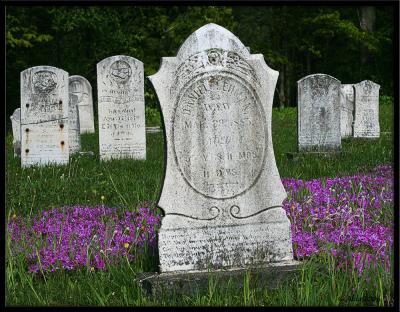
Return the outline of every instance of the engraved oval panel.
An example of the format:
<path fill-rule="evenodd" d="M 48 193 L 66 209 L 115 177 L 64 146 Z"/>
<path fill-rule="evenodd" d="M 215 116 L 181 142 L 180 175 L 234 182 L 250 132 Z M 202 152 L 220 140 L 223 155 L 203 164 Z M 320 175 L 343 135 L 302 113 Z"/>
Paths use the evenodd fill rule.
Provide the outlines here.
<path fill-rule="evenodd" d="M 260 175 L 264 161 L 266 136 L 263 113 L 258 97 L 252 89 L 245 81 L 234 75 L 226 73 L 221 73 L 210 75 L 202 75 L 189 82 L 178 97 L 173 125 L 173 147 L 177 165 L 187 183 L 196 191 L 206 196 L 219 199 L 235 197 L 250 188 L 257 180 Z"/>

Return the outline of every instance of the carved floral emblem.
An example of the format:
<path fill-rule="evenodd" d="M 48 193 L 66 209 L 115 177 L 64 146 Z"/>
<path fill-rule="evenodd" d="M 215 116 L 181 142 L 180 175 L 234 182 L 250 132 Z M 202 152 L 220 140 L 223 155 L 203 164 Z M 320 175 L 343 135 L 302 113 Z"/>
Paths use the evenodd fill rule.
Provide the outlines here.
<path fill-rule="evenodd" d="M 39 94 L 46 95 L 50 93 L 56 88 L 57 84 L 57 77 L 55 73 L 48 71 L 39 71 L 34 74 L 32 83 L 33 85 L 34 93 Z"/>
<path fill-rule="evenodd" d="M 372 90 L 372 86 L 370 82 L 366 82 L 363 87 L 363 90 L 364 94 L 368 95 L 371 94 Z"/>
<path fill-rule="evenodd" d="M 109 72 L 110 72 L 110 76 L 113 80 L 119 84 L 125 84 L 130 78 L 132 74 L 132 70 L 130 66 L 127 62 L 120 60 L 118 60 L 111 64 Z"/>

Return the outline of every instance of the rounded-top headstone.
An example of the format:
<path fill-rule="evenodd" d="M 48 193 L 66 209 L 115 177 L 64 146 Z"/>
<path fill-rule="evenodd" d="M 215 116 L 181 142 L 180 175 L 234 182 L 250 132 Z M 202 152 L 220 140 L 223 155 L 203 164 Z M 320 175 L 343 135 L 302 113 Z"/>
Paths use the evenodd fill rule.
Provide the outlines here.
<path fill-rule="evenodd" d="M 380 134 L 379 115 L 379 93 L 380 85 L 373 82 L 369 80 L 365 80 L 357 84 L 354 84 L 355 96 L 354 129 L 354 137 L 367 138 L 379 138 Z"/>
<path fill-rule="evenodd" d="M 98 102 L 99 139 L 100 159 L 105 160 L 123 158 L 146 159 L 145 115 L 144 100 L 144 78 L 143 63 L 135 58 L 128 56 L 119 55 L 106 58 L 97 64 Z"/>
<path fill-rule="evenodd" d="M 340 123 L 341 113 L 339 95 L 341 82 L 332 76 L 325 74 L 313 74 L 302 78 L 297 82 L 298 86 L 298 151 L 326 151 L 339 150 L 341 146 L 341 132 Z"/>
<path fill-rule="evenodd" d="M 354 91 L 353 84 L 342 84 L 340 90 L 340 94 L 341 116 L 341 134 L 342 138 L 347 138 L 352 136 L 353 132 L 354 107 Z"/>
<path fill-rule="evenodd" d="M 73 154 L 79 152 L 81 148 L 80 131 L 80 126 L 78 102 L 78 95 L 74 94 L 70 92 L 69 97 L 69 117 L 68 121 L 69 125 L 69 142 L 70 154 Z"/>
<path fill-rule="evenodd" d="M 67 164 L 69 160 L 68 119 L 69 109 L 68 111 L 69 99 L 68 73 L 61 69 L 50 66 L 35 66 L 21 72 L 21 166 L 42 165 L 50 163 Z"/>
<path fill-rule="evenodd" d="M 74 75 L 69 77 L 69 92 L 77 96 L 77 102 L 79 113 L 79 117 L 80 133 L 95 133 L 94 120 L 93 100 L 92 95 L 92 88 L 90 82 L 84 77 L 78 75 Z"/>

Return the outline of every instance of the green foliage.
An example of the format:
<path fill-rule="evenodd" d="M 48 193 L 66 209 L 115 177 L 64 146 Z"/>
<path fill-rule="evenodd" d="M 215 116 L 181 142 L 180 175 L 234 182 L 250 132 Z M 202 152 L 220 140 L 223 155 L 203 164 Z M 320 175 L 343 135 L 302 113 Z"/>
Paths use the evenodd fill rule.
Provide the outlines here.
<path fill-rule="evenodd" d="M 180 295 L 151 298 L 144 295 L 135 279 L 136 273 L 157 271 L 158 259 L 148 255 L 138 258 L 135 262 L 109 266 L 105 272 L 90 272 L 86 270 L 58 272 L 35 276 L 27 272 L 26 258 L 9 258 L 9 247 L 13 242 L 6 235 L 6 305 L 13 306 L 65 305 L 70 306 L 86 305 L 95 306 L 146 306 L 150 305 L 173 306 L 191 305 L 236 306 L 308 306 L 313 305 L 328 306 L 384 306 L 393 305 L 394 290 L 393 273 L 386 272 L 381 267 L 368 271 L 362 276 L 346 274 L 337 270 L 335 260 L 327 255 L 318 256 L 304 262 L 299 273 L 279 284 L 276 289 L 268 289 L 257 286 L 249 275 L 245 275 L 242 290 L 233 283 L 220 284 L 217 277 L 210 276 L 208 288 L 205 293 L 198 293 L 192 296 Z M 82 136 L 83 151 L 95 151 L 95 156 L 73 156 L 68 165 L 22 168 L 18 157 L 14 158 L 12 151 L 12 136 L 9 132 L 6 138 L 6 219 L 10 220 L 12 215 L 28 217 L 51 208 L 78 204 L 92 206 L 103 204 L 132 211 L 145 203 L 155 205 L 161 189 L 164 170 L 164 143 L 162 133 L 147 134 L 147 161 L 121 160 L 100 163 L 98 156 L 98 134 L 86 134 Z M 393 110 L 393 106 L 386 103 L 380 106 L 380 124 L 382 132 L 390 132 L 377 140 L 347 140 L 343 142 L 343 155 L 335 158 L 325 158 L 313 155 L 296 161 L 288 160 L 285 153 L 296 150 L 296 108 L 272 109 L 272 131 L 275 155 L 280 176 L 305 179 L 305 180 L 327 176 L 333 177 L 365 171 L 378 164 L 393 164 Z M 382 220 L 393 219 L 393 206 L 387 206 Z M 156 109 L 147 109 L 147 115 L 156 114 Z"/>
<path fill-rule="evenodd" d="M 66 7 L 8 6 L 6 14 L 6 43 L 7 61 L 6 110 L 8 117 L 19 104 L 19 73 L 29 67 L 40 65 L 56 66 L 65 70 L 71 75 L 78 74 L 87 78 L 92 83 L 94 104 L 97 100 L 96 79 L 96 63 L 109 56 L 121 54 L 134 57 L 144 62 L 145 76 L 152 75 L 159 70 L 161 57 L 175 56 L 180 46 L 191 33 L 206 23 L 216 23 L 228 29 L 238 36 L 245 45 L 251 48 L 252 53 L 262 53 L 265 57 L 267 64 L 280 72 L 277 88 L 281 88 L 279 92 L 279 101 L 288 106 L 296 103 L 296 81 L 309 74 L 317 72 L 331 74 L 344 83 L 355 83 L 362 80 L 371 79 L 381 85 L 381 94 L 393 96 L 393 57 L 392 53 L 393 21 L 393 13 L 390 7 L 380 6 L 376 8 L 376 30 L 372 33 L 364 32 L 359 25 L 359 13 L 357 7 L 340 7 L 255 6 L 251 7 L 241 6 L 79 6 Z M 150 83 L 146 79 L 145 86 L 145 94 L 146 106 L 157 107 L 156 97 Z M 364 47 L 370 52 L 370 62 L 365 66 L 360 66 L 360 51 Z M 7 118 L 7 128 L 12 126 Z"/>
<path fill-rule="evenodd" d="M 161 119 L 160 112 L 157 108 L 153 108 L 149 106 L 146 106 L 145 108 L 145 112 L 146 126 L 161 126 Z"/>
<path fill-rule="evenodd" d="M 43 34 L 39 33 L 36 25 L 28 25 L 24 23 L 25 21 L 17 18 L 13 13 L 12 9 L 6 16 L 7 21 L 6 30 L 6 45 L 10 48 L 31 48 L 35 47 L 36 43 L 45 43 L 51 41 L 53 38 L 50 34 Z"/>
<path fill-rule="evenodd" d="M 393 105 L 394 101 L 394 98 L 391 96 L 383 95 L 379 97 L 379 104 L 382 105 Z"/>

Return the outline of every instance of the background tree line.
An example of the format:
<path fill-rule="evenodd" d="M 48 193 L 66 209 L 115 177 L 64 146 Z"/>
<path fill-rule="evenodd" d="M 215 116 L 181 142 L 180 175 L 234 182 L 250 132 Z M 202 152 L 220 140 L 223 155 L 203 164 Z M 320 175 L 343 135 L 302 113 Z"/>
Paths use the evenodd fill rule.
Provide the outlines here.
<path fill-rule="evenodd" d="M 119 6 L 40 7 L 6 6 L 6 105 L 7 123 L 10 128 L 9 116 L 20 104 L 20 72 L 29 67 L 40 65 L 49 65 L 64 69 L 71 75 L 82 75 L 89 80 L 93 88 L 93 99 L 97 104 L 96 73 L 96 64 L 106 57 L 119 54 L 132 56 L 144 62 L 145 76 L 158 72 L 161 56 L 175 56 L 180 46 L 191 33 L 203 25 L 211 22 L 221 25 L 237 35 L 244 44 L 250 47 L 252 53 L 263 53 L 267 65 L 280 72 L 273 104 L 280 107 L 296 106 L 297 80 L 311 73 L 324 73 L 332 75 L 344 83 L 356 83 L 367 78 L 381 85 L 380 94 L 393 96 L 393 16 L 394 8 L 389 6 L 367 7 L 344 6 L 340 7 L 258 6 Z M 146 105 L 157 107 L 156 98 L 148 80 L 145 84 Z"/>

